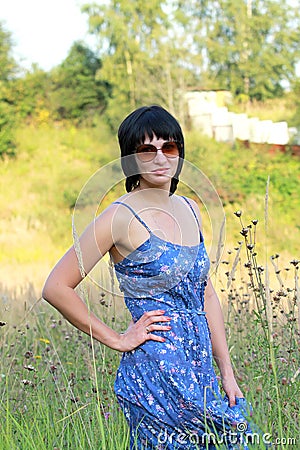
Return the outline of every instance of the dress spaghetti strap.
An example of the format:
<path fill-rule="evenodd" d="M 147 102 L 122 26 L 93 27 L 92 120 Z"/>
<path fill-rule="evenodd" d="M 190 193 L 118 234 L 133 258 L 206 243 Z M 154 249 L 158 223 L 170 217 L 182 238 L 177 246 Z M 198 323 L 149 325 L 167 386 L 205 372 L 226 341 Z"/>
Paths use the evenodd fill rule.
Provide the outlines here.
<path fill-rule="evenodd" d="M 203 242 L 204 240 L 200 227 L 199 219 L 198 218 L 189 200 L 185 196 L 181 196 L 189 206 L 195 218 L 198 225 L 200 236 L 200 242 Z"/>
<path fill-rule="evenodd" d="M 118 201 L 116 201 L 112 203 L 115 204 L 119 204 L 124 206 L 128 208 L 133 214 L 137 219 L 147 230 L 151 235 L 152 233 L 152 232 L 145 222 L 141 219 L 141 218 L 134 210 L 131 206 L 125 203 Z"/>

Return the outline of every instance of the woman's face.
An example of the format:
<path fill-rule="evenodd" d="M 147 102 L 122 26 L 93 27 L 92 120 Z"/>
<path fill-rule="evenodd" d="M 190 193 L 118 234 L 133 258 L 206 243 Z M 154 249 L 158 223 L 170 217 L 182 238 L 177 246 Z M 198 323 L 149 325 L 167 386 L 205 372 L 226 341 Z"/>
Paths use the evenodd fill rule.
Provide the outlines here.
<path fill-rule="evenodd" d="M 170 140 L 170 144 L 166 144 L 168 141 L 161 138 L 157 139 L 155 135 L 152 140 L 148 137 L 145 137 L 144 144 L 150 144 L 154 146 L 153 152 L 148 152 L 143 154 L 135 153 L 136 160 L 141 178 L 149 185 L 158 187 L 169 186 L 170 183 L 176 172 L 179 158 L 179 152 L 177 146 Z"/>

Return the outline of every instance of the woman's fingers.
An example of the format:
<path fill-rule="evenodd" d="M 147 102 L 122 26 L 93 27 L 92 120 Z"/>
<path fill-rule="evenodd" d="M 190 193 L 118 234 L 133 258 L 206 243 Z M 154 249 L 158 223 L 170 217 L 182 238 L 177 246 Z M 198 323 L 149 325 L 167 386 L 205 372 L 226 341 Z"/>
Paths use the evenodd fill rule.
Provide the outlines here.
<path fill-rule="evenodd" d="M 152 340 L 160 342 L 165 342 L 165 338 L 152 332 L 159 331 L 168 331 L 172 328 L 168 323 L 170 322 L 171 318 L 167 316 L 164 316 L 165 310 L 155 310 L 144 313 L 140 320 L 144 327 L 146 332 L 146 340 Z M 164 325 L 161 323 L 163 322 L 167 323 Z"/>
<path fill-rule="evenodd" d="M 151 324 L 153 325 L 146 326 L 145 329 L 148 334 L 154 331 L 167 331 L 171 329 L 171 326 L 169 325 L 163 325 Z"/>
<path fill-rule="evenodd" d="M 145 340 L 148 341 L 146 340 L 151 340 L 164 343 L 166 339 L 163 337 L 155 334 L 149 333 L 148 333 Z"/>
<path fill-rule="evenodd" d="M 132 350 L 147 341 L 152 340 L 160 342 L 165 342 L 165 337 L 155 334 L 156 331 L 169 331 L 172 327 L 168 324 L 172 318 L 164 316 L 165 310 L 153 310 L 145 313 L 134 323 L 131 323 L 125 333 L 122 333 L 120 341 L 120 346 L 119 350 L 124 351 L 128 351 Z"/>
<path fill-rule="evenodd" d="M 143 314 L 139 320 L 138 322 L 143 323 L 147 326 L 151 325 L 152 323 L 161 322 L 168 322 L 172 319 L 170 317 L 164 316 L 165 311 L 159 310 L 152 310 L 154 311 L 149 311 Z"/>

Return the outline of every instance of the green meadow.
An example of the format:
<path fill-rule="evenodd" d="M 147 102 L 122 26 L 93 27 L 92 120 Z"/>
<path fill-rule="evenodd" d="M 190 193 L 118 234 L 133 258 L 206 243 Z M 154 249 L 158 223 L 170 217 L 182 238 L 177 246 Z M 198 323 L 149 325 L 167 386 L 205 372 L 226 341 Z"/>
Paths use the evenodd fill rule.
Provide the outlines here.
<path fill-rule="evenodd" d="M 1 326 L 0 331 L 1 352 L 0 381 L 0 448 L 4 450 L 85 449 L 125 450 L 128 445 L 128 429 L 113 392 L 113 382 L 121 355 L 92 340 L 72 327 L 50 306 L 40 298 L 42 284 L 53 264 L 72 243 L 72 212 L 83 186 L 96 171 L 119 157 L 117 139 L 101 121 L 91 127 L 76 128 L 66 124 L 49 125 L 46 121 L 38 126 L 28 125 L 16 130 L 17 144 L 16 158 L 4 158 L 0 163 L 0 281 Z M 208 177 L 220 197 L 226 217 L 225 241 L 217 246 L 221 261 L 211 275 L 223 308 L 231 357 L 240 386 L 253 407 L 253 418 L 264 434 L 266 442 L 274 442 L 274 448 L 298 449 L 300 445 L 299 404 L 300 379 L 299 370 L 300 325 L 299 308 L 300 297 L 299 276 L 299 218 L 300 158 L 265 146 L 217 143 L 193 131 L 186 130 L 186 159 Z M 121 332 L 130 320 L 108 261 L 104 260 L 79 288 L 84 299 L 104 321 Z M 100 209 L 124 192 L 122 181 L 105 195 Z M 209 215 L 203 206 L 203 229 L 208 242 L 212 239 Z M 198 180 L 192 180 L 179 188 L 179 193 L 196 196 L 193 186 Z M 261 441 L 252 448 L 264 448 Z"/>

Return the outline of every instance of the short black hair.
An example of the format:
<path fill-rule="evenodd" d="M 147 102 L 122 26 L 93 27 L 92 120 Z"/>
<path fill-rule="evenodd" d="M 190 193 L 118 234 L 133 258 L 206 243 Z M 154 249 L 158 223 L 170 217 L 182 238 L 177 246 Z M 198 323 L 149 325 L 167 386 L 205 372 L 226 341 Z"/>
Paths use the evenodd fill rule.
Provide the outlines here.
<path fill-rule="evenodd" d="M 129 192 L 138 186 L 140 177 L 137 166 L 134 159 L 128 157 L 134 154 L 137 146 L 145 141 L 146 137 L 149 137 L 151 141 L 155 135 L 159 139 L 169 140 L 172 139 L 178 143 L 179 149 L 179 160 L 177 169 L 175 174 L 171 181 L 170 192 L 170 196 L 174 193 L 177 187 L 178 182 L 184 159 L 184 139 L 181 127 L 176 119 L 165 109 L 158 105 L 142 106 L 135 110 L 128 115 L 119 126 L 118 134 L 118 138 L 121 151 L 121 162 L 124 173 L 126 176 L 126 191 Z"/>

